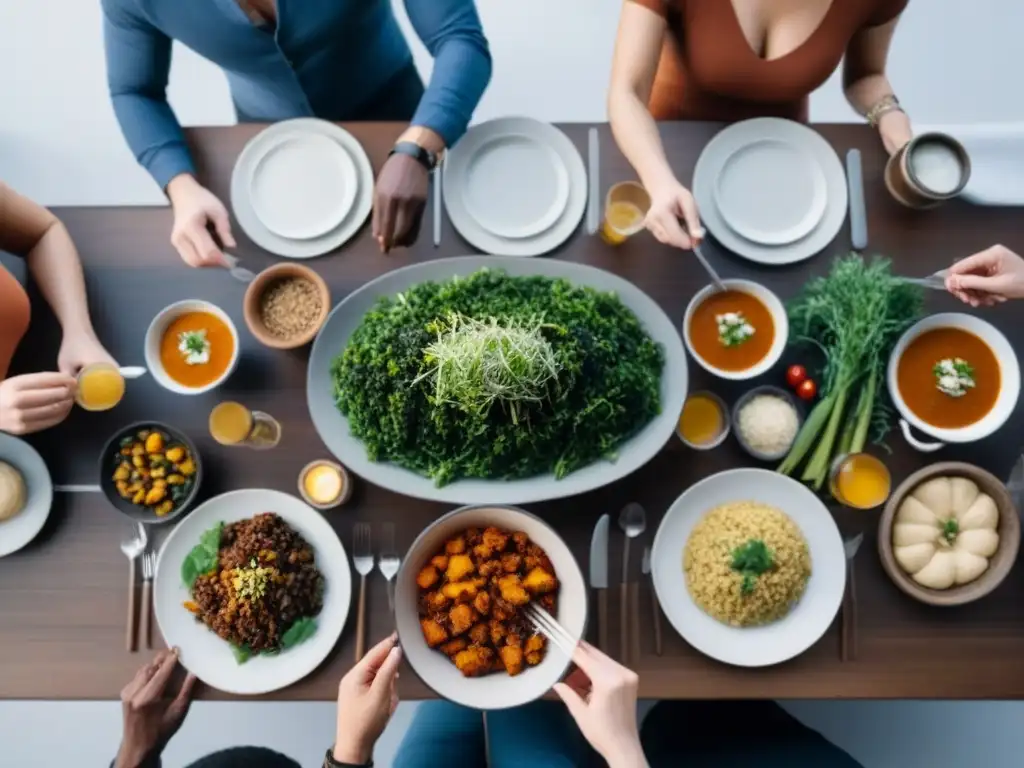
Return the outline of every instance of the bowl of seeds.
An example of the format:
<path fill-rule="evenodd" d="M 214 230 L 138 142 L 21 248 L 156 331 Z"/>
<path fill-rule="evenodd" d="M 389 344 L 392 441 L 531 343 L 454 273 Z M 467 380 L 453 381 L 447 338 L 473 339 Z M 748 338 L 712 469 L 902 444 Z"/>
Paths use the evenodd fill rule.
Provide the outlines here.
<path fill-rule="evenodd" d="M 325 321 L 330 309 L 330 294 L 326 282 L 311 268 L 296 263 L 279 263 L 259 273 L 249 286 L 244 299 L 244 317 L 249 330 L 263 345 L 278 349 L 294 349 L 309 343 L 316 335 Z"/>

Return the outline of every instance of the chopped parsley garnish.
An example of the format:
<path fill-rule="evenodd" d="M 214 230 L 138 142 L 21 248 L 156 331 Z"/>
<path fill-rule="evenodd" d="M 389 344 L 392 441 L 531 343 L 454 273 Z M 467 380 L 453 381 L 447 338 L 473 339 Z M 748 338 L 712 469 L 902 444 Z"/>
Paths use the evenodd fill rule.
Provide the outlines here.
<path fill-rule="evenodd" d="M 727 347 L 739 346 L 755 334 L 755 329 L 745 318 L 742 312 L 730 312 L 715 316 L 718 329 L 719 342 Z"/>
<path fill-rule="evenodd" d="M 758 577 L 774 567 L 773 553 L 761 539 L 752 539 L 733 550 L 731 568 L 742 575 L 741 592 L 745 596 L 751 594 L 755 589 Z"/>
<path fill-rule="evenodd" d="M 969 363 L 961 358 L 939 360 L 933 367 L 933 371 L 936 381 L 936 389 L 951 397 L 961 397 L 965 395 L 968 389 L 974 388 L 976 384 L 974 377 L 974 369 Z"/>

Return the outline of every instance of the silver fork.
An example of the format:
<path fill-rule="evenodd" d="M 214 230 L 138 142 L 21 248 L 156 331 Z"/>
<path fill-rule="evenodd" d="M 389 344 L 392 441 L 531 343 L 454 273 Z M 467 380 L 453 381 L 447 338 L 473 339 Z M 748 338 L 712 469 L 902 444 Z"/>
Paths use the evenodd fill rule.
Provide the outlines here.
<path fill-rule="evenodd" d="M 136 606 L 136 562 L 139 556 L 145 551 L 147 544 L 147 533 L 142 523 L 136 522 L 130 533 L 123 538 L 120 546 L 122 551 L 129 560 L 129 575 L 128 608 L 126 627 L 126 647 L 129 652 L 134 652 L 136 648 L 135 624 Z"/>
<path fill-rule="evenodd" d="M 569 632 L 554 617 L 538 604 L 530 602 L 526 607 L 525 614 L 537 630 L 547 637 L 549 641 L 555 645 L 571 659 L 578 643 Z"/>
<path fill-rule="evenodd" d="M 395 525 L 391 523 L 383 524 L 382 544 L 378 561 L 378 568 L 386 580 L 389 610 L 393 615 L 395 608 L 395 590 L 394 579 L 400 568 L 401 561 L 395 546 Z"/>
<path fill-rule="evenodd" d="M 371 573 L 374 567 L 374 558 L 372 554 L 371 529 L 369 524 L 363 523 L 357 523 L 353 530 L 353 565 L 360 578 L 360 585 L 357 612 L 356 644 L 355 659 L 357 663 L 363 658 L 365 650 L 365 614 L 366 576 Z"/>
<path fill-rule="evenodd" d="M 147 551 L 142 554 L 141 559 L 143 576 L 142 593 L 142 601 L 140 617 L 140 633 L 142 638 L 141 642 L 147 650 L 152 648 L 151 629 L 152 580 L 155 574 L 155 553 Z"/>

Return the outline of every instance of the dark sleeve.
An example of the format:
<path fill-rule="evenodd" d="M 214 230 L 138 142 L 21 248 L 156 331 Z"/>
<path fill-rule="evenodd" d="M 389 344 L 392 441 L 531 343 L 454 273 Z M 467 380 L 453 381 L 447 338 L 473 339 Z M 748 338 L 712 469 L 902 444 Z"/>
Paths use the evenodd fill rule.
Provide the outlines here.
<path fill-rule="evenodd" d="M 865 26 L 871 27 L 884 25 L 900 15 L 908 4 L 909 0 L 876 0 L 874 3 L 874 8 Z"/>

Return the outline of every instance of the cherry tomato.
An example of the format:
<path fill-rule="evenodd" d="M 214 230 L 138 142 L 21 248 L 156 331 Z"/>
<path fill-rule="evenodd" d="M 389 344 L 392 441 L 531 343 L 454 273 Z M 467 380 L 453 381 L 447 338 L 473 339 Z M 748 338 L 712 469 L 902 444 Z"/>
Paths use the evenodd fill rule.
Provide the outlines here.
<path fill-rule="evenodd" d="M 805 379 L 800 383 L 796 389 L 797 395 L 802 399 L 808 401 L 812 400 L 817 395 L 817 384 L 811 379 Z"/>
<path fill-rule="evenodd" d="M 786 379 L 790 387 L 796 389 L 807 379 L 807 373 L 805 368 L 800 365 L 792 365 L 787 370 L 786 375 Z"/>

